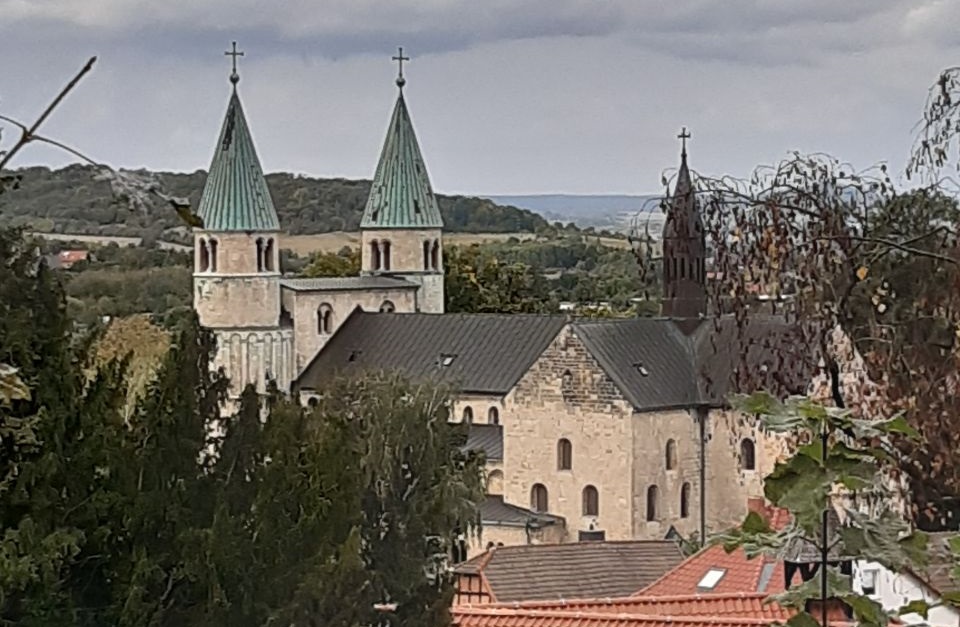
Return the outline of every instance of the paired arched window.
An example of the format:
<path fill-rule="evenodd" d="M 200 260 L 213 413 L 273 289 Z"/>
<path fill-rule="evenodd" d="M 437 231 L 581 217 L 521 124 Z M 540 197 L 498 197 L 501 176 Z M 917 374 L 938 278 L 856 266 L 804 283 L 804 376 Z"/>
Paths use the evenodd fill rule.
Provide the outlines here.
<path fill-rule="evenodd" d="M 370 271 L 389 271 L 391 268 L 391 242 L 388 240 L 372 240 L 370 243 Z"/>
<path fill-rule="evenodd" d="M 391 270 L 391 242 L 388 240 L 383 240 L 381 243 L 381 251 L 382 269 L 386 271 Z"/>
<path fill-rule="evenodd" d="M 756 469 L 755 449 L 755 445 L 752 439 L 748 438 L 744 438 L 741 442 L 740 449 L 740 462 L 742 470 L 749 470 L 751 471 Z"/>
<path fill-rule="evenodd" d="M 597 488 L 591 485 L 587 485 L 582 492 L 582 514 L 585 516 L 599 516 L 599 496 Z"/>
<path fill-rule="evenodd" d="M 557 448 L 557 464 L 558 470 L 568 470 L 572 469 L 572 444 L 568 439 L 563 438 L 558 441 Z"/>
<path fill-rule="evenodd" d="M 431 248 L 430 259 L 431 269 L 438 270 L 440 265 L 440 245 L 439 240 L 434 240 Z"/>
<path fill-rule="evenodd" d="M 530 507 L 532 511 L 539 513 L 544 513 L 548 511 L 549 507 L 547 488 L 543 484 L 537 483 L 532 486 L 531 491 Z"/>
<path fill-rule="evenodd" d="M 677 467 L 677 445 L 675 440 L 669 439 L 666 446 L 665 461 L 666 470 L 675 470 Z"/>
<path fill-rule="evenodd" d="M 686 482 L 682 484 L 680 496 L 680 517 L 685 518 L 689 517 L 691 486 L 689 482 Z"/>
<path fill-rule="evenodd" d="M 430 270 L 431 244 L 430 240 L 425 240 L 422 247 L 423 251 L 423 270 Z"/>
<path fill-rule="evenodd" d="M 472 406 L 465 406 L 462 413 L 462 421 L 467 424 L 472 424 L 474 416 Z"/>
<path fill-rule="evenodd" d="M 652 485 L 647 488 L 646 503 L 646 521 L 657 521 L 659 514 L 659 506 L 658 502 L 659 496 L 659 490 L 656 485 Z"/>
<path fill-rule="evenodd" d="M 494 425 L 498 425 L 500 422 L 499 411 L 497 407 L 491 406 L 488 411 L 488 424 Z"/>
<path fill-rule="evenodd" d="M 217 249 L 218 243 L 216 239 L 212 238 L 202 238 L 197 241 L 198 248 L 197 253 L 199 262 L 198 267 L 198 272 L 215 272 L 217 269 Z"/>
<path fill-rule="evenodd" d="M 382 313 L 393 313 L 395 310 L 395 305 L 389 300 L 385 300 L 380 306 L 379 311 Z"/>
<path fill-rule="evenodd" d="M 376 271 L 380 270 L 382 266 L 380 243 L 377 239 L 370 242 L 370 248 L 371 270 Z"/>
<path fill-rule="evenodd" d="M 318 334 L 325 335 L 332 333 L 333 313 L 332 307 L 328 303 L 323 303 L 318 307 L 317 314 L 317 330 Z"/>

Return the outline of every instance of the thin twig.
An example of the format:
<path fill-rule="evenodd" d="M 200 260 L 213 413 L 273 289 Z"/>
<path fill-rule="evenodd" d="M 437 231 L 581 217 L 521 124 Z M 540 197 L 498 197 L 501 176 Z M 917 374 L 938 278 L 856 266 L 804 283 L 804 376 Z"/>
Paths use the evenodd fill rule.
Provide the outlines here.
<path fill-rule="evenodd" d="M 31 127 L 27 128 L 23 125 L 8 119 L 8 121 L 21 126 L 21 137 L 17 142 L 0 160 L 0 171 L 9 163 L 19 150 L 28 143 L 36 139 L 35 133 L 43 123 L 66 96 L 91 69 L 96 61 L 97 57 L 95 56 L 90 58 L 83 67 L 60 92 L 55 98 L 47 107 Z"/>

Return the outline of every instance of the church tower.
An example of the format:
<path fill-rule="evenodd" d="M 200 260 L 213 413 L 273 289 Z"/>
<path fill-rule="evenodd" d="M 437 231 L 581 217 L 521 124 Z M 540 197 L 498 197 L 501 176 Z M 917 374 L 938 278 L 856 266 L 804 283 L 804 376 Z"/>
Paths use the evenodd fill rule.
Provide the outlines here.
<path fill-rule="evenodd" d="M 682 142 L 681 163 L 666 218 L 663 235 L 663 287 L 662 316 L 678 319 L 685 330 L 692 330 L 706 313 L 706 249 L 705 232 L 687 162 L 686 141 L 690 136 L 685 127 L 679 136 Z"/>
<path fill-rule="evenodd" d="M 442 245 L 442 219 L 404 97 L 403 61 L 408 60 L 400 47 L 400 54 L 393 59 L 399 62 L 399 74 L 396 81 L 399 91 L 365 209 L 361 221 L 361 270 L 364 275 L 382 275 L 405 279 L 417 285 L 417 311 L 441 314 L 444 310 L 444 279 Z"/>
<path fill-rule="evenodd" d="M 232 92 L 197 212 L 203 224 L 194 230 L 194 306 L 202 326 L 214 331 L 219 345 L 215 365 L 223 367 L 231 382 L 231 396 L 239 395 L 248 383 L 265 393 L 267 380 L 274 379 L 282 391 L 287 389 L 292 378 L 292 329 L 280 327 L 279 220 L 254 145 L 237 90 L 236 56 L 241 56 L 234 41 L 233 51 L 225 54 L 233 56 Z"/>

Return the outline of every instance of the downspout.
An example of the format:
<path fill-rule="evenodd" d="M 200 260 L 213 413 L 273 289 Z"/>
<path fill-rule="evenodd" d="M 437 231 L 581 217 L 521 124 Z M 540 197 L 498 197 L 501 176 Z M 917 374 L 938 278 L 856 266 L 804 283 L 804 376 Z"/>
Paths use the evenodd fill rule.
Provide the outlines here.
<path fill-rule="evenodd" d="M 702 406 L 695 409 L 698 423 L 699 433 L 699 481 L 700 485 L 699 506 L 699 525 L 700 543 L 701 547 L 706 546 L 706 453 L 705 449 L 707 439 L 706 424 L 708 413 Z"/>

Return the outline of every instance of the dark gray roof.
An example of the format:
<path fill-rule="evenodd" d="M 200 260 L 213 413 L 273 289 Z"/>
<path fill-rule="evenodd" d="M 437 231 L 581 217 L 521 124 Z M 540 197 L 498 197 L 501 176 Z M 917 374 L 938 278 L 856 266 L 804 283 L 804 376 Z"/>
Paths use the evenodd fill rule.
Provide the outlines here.
<path fill-rule="evenodd" d="M 487 460 L 503 460 L 503 435 L 502 426 L 498 425 L 484 424 L 473 424 L 469 426 L 467 442 L 464 447 L 467 450 L 482 450 Z"/>
<path fill-rule="evenodd" d="M 689 341 L 671 321 L 663 318 L 636 318 L 620 320 L 605 320 L 573 323 L 575 332 L 605 372 L 610 377 L 634 408 L 648 410 L 692 406 L 697 398 L 696 374 L 692 350 Z"/>
<path fill-rule="evenodd" d="M 282 287 L 296 291 L 334 291 L 384 289 L 417 289 L 417 285 L 404 279 L 382 276 L 357 276 L 355 277 L 330 277 L 308 278 L 285 278 L 280 281 Z"/>
<path fill-rule="evenodd" d="M 306 389 L 316 389 L 335 375 L 374 371 L 396 371 L 413 380 L 445 381 L 468 393 L 506 394 L 553 340 L 566 323 L 566 317 L 558 315 L 508 314 L 465 314 L 381 313 L 365 312 L 358 309 L 352 313 L 298 378 L 299 387 Z"/>
<path fill-rule="evenodd" d="M 766 389 L 799 393 L 810 380 L 816 363 L 814 350 L 799 356 L 792 346 L 809 346 L 809 340 L 800 344 L 797 327 L 782 318 L 770 315 L 753 317 L 741 326 L 731 317 L 702 320 L 690 336 L 683 333 L 673 320 L 666 318 L 642 318 L 575 322 L 572 327 L 600 366 L 637 411 L 646 411 L 704 405 L 721 406 L 731 391 L 742 389 Z M 737 374 L 749 371 L 750 380 Z"/>
<path fill-rule="evenodd" d="M 624 541 L 620 542 L 586 542 L 549 545 L 527 545 L 498 547 L 456 566 L 454 571 L 459 574 L 484 573 L 495 602 L 626 597 L 649 585 L 683 562 L 683 555 L 678 545 L 671 541 Z"/>
<path fill-rule="evenodd" d="M 506 503 L 501 495 L 487 495 L 479 508 L 482 526 L 525 526 L 529 524 L 534 528 L 540 528 L 562 522 L 564 518 L 544 513 L 536 513 L 528 509 Z"/>

